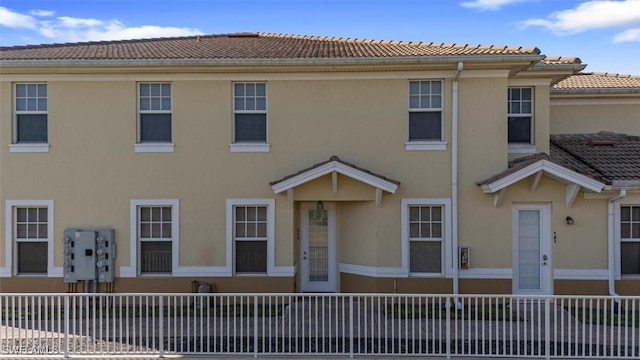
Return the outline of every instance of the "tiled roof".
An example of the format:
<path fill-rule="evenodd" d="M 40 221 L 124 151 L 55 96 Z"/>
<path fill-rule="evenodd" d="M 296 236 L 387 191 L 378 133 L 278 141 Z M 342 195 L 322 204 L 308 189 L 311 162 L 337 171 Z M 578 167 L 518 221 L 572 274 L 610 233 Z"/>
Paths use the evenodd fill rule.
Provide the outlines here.
<path fill-rule="evenodd" d="M 640 76 L 625 75 L 606 73 L 580 73 L 569 77 L 557 83 L 553 86 L 553 90 L 567 90 L 590 89 L 640 89 Z"/>
<path fill-rule="evenodd" d="M 537 55 L 541 52 L 536 48 L 450 44 L 427 42 L 403 42 L 327 37 L 304 36 L 261 33 L 240 33 L 238 34 L 206 35 L 186 37 L 94 42 L 6 47 L 0 48 L 0 60 L 139 60 L 162 59 L 302 59 L 325 58 L 378 58 L 428 56 L 503 55 Z"/>
<path fill-rule="evenodd" d="M 570 64 L 568 65 L 580 64 L 582 63 L 581 59 L 576 57 L 551 57 L 547 56 L 541 61 L 545 64 L 550 65 L 565 65 Z"/>
<path fill-rule="evenodd" d="M 551 135 L 550 142 L 550 155 L 540 153 L 520 158 L 510 162 L 506 170 L 479 182 L 478 185 L 484 185 L 493 183 L 506 177 L 539 161 L 544 160 L 550 161 L 567 169 L 608 185 L 621 185 L 631 182 L 637 187 L 640 183 L 640 137 L 608 132 L 601 132 L 594 134 L 567 134 Z"/>
<path fill-rule="evenodd" d="M 617 182 L 632 181 L 640 181 L 640 137 L 608 132 L 602 132 L 595 134 L 565 134 L 551 135 L 551 159 L 557 163 L 607 184 L 613 184 Z"/>

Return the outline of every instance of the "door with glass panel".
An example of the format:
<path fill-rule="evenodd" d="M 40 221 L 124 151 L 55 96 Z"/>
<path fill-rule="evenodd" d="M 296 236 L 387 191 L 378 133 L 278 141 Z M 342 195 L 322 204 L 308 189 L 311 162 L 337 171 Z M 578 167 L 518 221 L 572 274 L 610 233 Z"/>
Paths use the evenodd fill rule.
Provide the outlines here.
<path fill-rule="evenodd" d="M 552 281 L 551 272 L 551 250 L 550 209 L 549 205 L 515 205 L 513 209 L 513 294 L 537 294 L 546 295 L 552 292 L 551 285 Z"/>
<path fill-rule="evenodd" d="M 301 207 L 301 252 L 300 256 L 301 270 L 301 292 L 333 292 L 337 291 L 336 233 L 335 224 L 335 204 L 318 202 L 316 203 L 304 203 Z"/>

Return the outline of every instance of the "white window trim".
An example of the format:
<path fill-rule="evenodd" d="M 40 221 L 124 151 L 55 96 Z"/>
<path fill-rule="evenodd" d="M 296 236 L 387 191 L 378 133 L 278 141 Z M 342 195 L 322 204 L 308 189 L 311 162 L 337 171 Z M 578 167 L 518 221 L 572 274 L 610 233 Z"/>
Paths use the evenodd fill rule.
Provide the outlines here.
<path fill-rule="evenodd" d="M 9 145 L 10 152 L 15 153 L 48 153 L 50 146 L 48 143 L 17 143 Z"/>
<path fill-rule="evenodd" d="M 640 275 L 634 274 L 621 274 L 621 243 L 626 241 L 622 240 L 620 227 L 621 221 L 621 206 L 640 206 L 640 194 L 638 195 L 631 195 L 616 202 L 614 209 L 614 242 L 615 276 L 616 280 L 625 279 L 640 279 Z"/>
<path fill-rule="evenodd" d="M 444 88 L 445 82 L 441 79 L 412 79 L 408 81 L 407 98 L 407 108 L 409 113 L 414 112 L 440 112 L 441 130 L 441 140 L 417 140 L 413 141 L 409 140 L 409 116 L 407 116 L 407 129 L 405 147 L 405 151 L 445 151 L 447 148 L 447 142 L 444 141 L 444 113 L 445 103 Z M 441 106 L 438 108 L 411 108 L 410 103 L 410 95 L 411 97 L 410 86 L 410 82 L 421 82 L 423 81 L 432 81 L 430 82 L 439 81 L 441 84 Z"/>
<path fill-rule="evenodd" d="M 137 141 L 134 145 L 135 152 L 140 152 L 144 153 L 149 152 L 173 152 L 174 142 L 174 132 L 173 105 L 174 91 L 172 82 L 155 81 L 150 82 L 140 82 L 136 83 L 137 93 L 137 112 L 136 137 Z M 171 114 L 171 141 L 167 142 L 141 142 L 141 114 Z M 141 96 L 140 91 L 140 85 L 144 84 L 169 84 L 171 87 L 171 95 L 170 99 L 171 103 L 171 110 L 141 110 L 140 105 Z"/>
<path fill-rule="evenodd" d="M 48 218 L 47 223 L 48 227 L 47 236 L 48 249 L 47 260 L 48 264 L 47 269 L 47 277 L 63 277 L 62 267 L 54 267 L 54 260 L 55 248 L 54 227 L 55 223 L 54 214 L 54 200 L 6 200 L 5 205 L 5 266 L 0 268 L 0 277 L 10 277 L 17 274 L 17 261 L 14 261 L 15 257 L 13 245 L 15 241 L 13 231 L 14 227 L 13 216 L 14 212 L 13 207 L 47 207 Z M 42 275 L 20 275 L 27 277 L 36 277 Z"/>
<path fill-rule="evenodd" d="M 247 153 L 254 152 L 270 152 L 269 133 L 268 96 L 268 87 L 266 81 L 238 81 L 232 83 L 232 142 L 229 146 L 231 152 Z M 235 133 L 235 114 L 265 114 L 266 130 L 264 142 L 236 142 Z M 235 84 L 265 84 L 265 110 L 235 110 Z"/>
<path fill-rule="evenodd" d="M 414 277 L 451 277 L 453 268 L 453 259 L 451 258 L 452 250 L 452 241 L 451 237 L 452 231 L 451 199 L 447 198 L 406 198 L 401 200 L 401 235 L 402 267 L 403 271 L 407 276 Z M 408 229 L 409 217 L 409 212 L 408 210 L 410 206 L 421 206 L 420 205 L 443 206 L 443 227 L 442 262 L 442 272 L 438 273 L 414 273 L 410 272 L 409 255 L 409 233 Z"/>
<path fill-rule="evenodd" d="M 230 152 L 270 152 L 270 144 L 266 143 L 234 143 L 229 145 Z"/>
<path fill-rule="evenodd" d="M 227 266 L 231 266 L 232 271 L 235 276 L 261 276 L 265 274 L 240 274 L 236 275 L 235 270 L 235 246 L 233 233 L 234 225 L 234 206 L 267 206 L 267 276 L 287 276 L 291 273 L 290 269 L 281 269 L 275 266 L 275 199 L 227 199 L 226 204 L 226 260 Z"/>
<path fill-rule="evenodd" d="M 175 143 L 150 143 L 144 142 L 146 143 L 140 143 L 134 144 L 134 149 L 136 153 L 169 153 L 174 152 Z"/>
<path fill-rule="evenodd" d="M 509 95 L 507 95 L 507 119 L 510 117 L 530 117 L 531 125 L 531 131 L 530 138 L 531 138 L 529 143 L 509 143 L 508 147 L 509 153 L 526 154 L 536 153 L 535 138 L 535 94 L 536 88 L 533 86 L 509 86 L 508 91 L 512 89 L 524 89 L 526 88 L 531 89 L 531 112 L 526 114 L 522 113 L 511 114 L 509 111 L 509 106 L 508 101 Z"/>
<path fill-rule="evenodd" d="M 41 84 L 48 85 L 46 82 L 27 82 L 25 83 L 22 82 L 14 84 L 13 92 L 12 105 L 14 110 L 13 119 L 13 135 L 12 144 L 9 144 L 10 152 L 21 153 L 38 153 L 49 152 L 49 142 L 35 143 L 18 143 L 18 128 L 17 124 L 18 120 L 18 115 L 23 114 L 47 114 L 47 139 L 48 137 L 48 126 L 49 122 L 48 115 L 48 108 L 49 90 L 47 85 L 47 111 L 18 111 L 15 109 L 16 103 L 17 85 Z"/>
<path fill-rule="evenodd" d="M 136 277 L 140 276 L 147 277 L 159 277 L 168 276 L 168 274 L 145 274 L 141 275 L 138 262 L 139 245 L 138 236 L 138 208 L 141 206 L 171 206 L 172 210 L 172 276 L 178 273 L 179 261 L 179 207 L 179 199 L 132 199 L 130 202 L 130 256 L 130 266 L 120 266 L 120 277 Z"/>

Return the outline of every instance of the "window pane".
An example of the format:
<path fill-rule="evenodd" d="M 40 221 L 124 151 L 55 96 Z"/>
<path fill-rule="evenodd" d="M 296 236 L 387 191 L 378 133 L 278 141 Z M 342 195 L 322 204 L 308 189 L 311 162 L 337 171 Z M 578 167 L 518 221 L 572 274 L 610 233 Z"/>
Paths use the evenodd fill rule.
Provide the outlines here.
<path fill-rule="evenodd" d="M 441 125 L 441 112 L 438 111 L 434 112 L 409 112 L 409 141 L 423 140 L 440 141 L 442 137 Z"/>
<path fill-rule="evenodd" d="M 248 98 L 246 99 L 245 100 L 245 110 L 255 110 L 256 108 L 256 100 L 253 98 Z"/>
<path fill-rule="evenodd" d="M 409 84 L 409 90 L 410 94 L 414 95 L 415 94 L 419 94 L 420 92 L 420 83 L 417 81 L 411 81 Z"/>
<path fill-rule="evenodd" d="M 531 114 L 532 110 L 532 106 L 531 102 L 530 102 L 526 101 L 528 102 L 523 102 L 522 105 L 521 110 L 523 114 Z"/>
<path fill-rule="evenodd" d="M 433 107 L 431 105 L 430 96 L 426 95 L 422 95 L 424 96 L 420 96 L 420 108 L 429 108 Z"/>
<path fill-rule="evenodd" d="M 151 214 L 150 216 L 151 211 L 150 207 L 141 207 L 140 210 L 140 215 L 141 221 L 150 221 L 151 219 Z"/>
<path fill-rule="evenodd" d="M 266 84 L 262 83 L 258 83 L 260 84 L 256 84 L 256 96 L 265 97 L 266 95 Z"/>
<path fill-rule="evenodd" d="M 27 109 L 26 99 L 16 99 L 16 111 L 26 111 Z"/>
<path fill-rule="evenodd" d="M 420 84 L 420 90 L 421 94 L 430 94 L 431 92 L 431 82 L 429 81 L 422 81 Z"/>
<path fill-rule="evenodd" d="M 27 84 L 27 96 L 30 97 L 37 97 L 37 88 L 36 84 Z"/>
<path fill-rule="evenodd" d="M 236 223 L 235 230 L 236 228 L 235 236 L 239 238 L 243 238 L 246 237 L 245 224 L 246 223 Z"/>
<path fill-rule="evenodd" d="M 266 221 L 267 219 L 267 208 L 263 206 L 257 208 L 257 220 L 260 221 Z"/>
<path fill-rule="evenodd" d="M 521 91 L 521 98 L 524 100 L 532 100 L 532 89 L 530 88 L 522 88 Z"/>
<path fill-rule="evenodd" d="M 256 101 L 256 110 L 266 110 L 266 98 L 262 98 L 264 97 L 260 98 L 257 98 Z"/>
<path fill-rule="evenodd" d="M 164 97 L 170 97 L 171 95 L 171 84 L 161 84 L 161 89 L 163 98 Z"/>
<path fill-rule="evenodd" d="M 152 223 L 151 226 L 151 234 L 152 238 L 161 238 L 161 224 L 159 223 Z"/>
<path fill-rule="evenodd" d="M 150 84 L 150 95 L 153 97 L 157 97 L 161 95 L 160 90 L 160 84 Z"/>
<path fill-rule="evenodd" d="M 420 105 L 419 96 L 410 96 L 409 101 L 409 105 L 411 109 L 419 109 L 420 107 Z"/>
<path fill-rule="evenodd" d="M 146 97 L 150 96 L 150 84 L 140 84 L 140 96 L 146 96 Z"/>
<path fill-rule="evenodd" d="M 16 217 L 18 222 L 26 222 L 27 220 L 27 208 L 17 208 L 16 211 Z"/>
<path fill-rule="evenodd" d="M 257 236 L 260 237 L 266 238 L 267 236 L 267 224 L 265 223 L 258 223 L 257 226 Z"/>
<path fill-rule="evenodd" d="M 442 219 L 442 208 L 438 206 L 433 206 L 435 207 L 431 207 L 432 220 L 435 221 L 441 221 Z"/>
<path fill-rule="evenodd" d="M 47 242 L 17 242 L 18 252 L 18 267 L 17 265 L 18 274 L 46 274 L 48 262 L 47 258 L 48 256 Z"/>
<path fill-rule="evenodd" d="M 153 110 L 161 110 L 161 99 L 159 98 L 151 98 L 150 101 L 151 99 L 150 109 Z"/>
<path fill-rule="evenodd" d="M 412 241 L 410 244 L 410 272 L 420 272 L 441 273 L 441 243 L 432 241 Z"/>
<path fill-rule="evenodd" d="M 410 207 L 409 212 L 410 218 L 409 216 L 410 221 L 416 221 L 420 219 L 420 209 L 421 208 L 413 206 L 415 207 Z"/>
<path fill-rule="evenodd" d="M 433 94 L 437 94 L 441 95 L 442 93 L 442 85 L 441 81 L 434 81 L 432 82 L 431 83 L 431 93 Z"/>
<path fill-rule="evenodd" d="M 640 221 L 640 206 L 635 206 L 631 207 L 631 220 L 634 221 Z"/>
<path fill-rule="evenodd" d="M 234 109 L 237 110 L 244 110 L 244 98 L 235 98 L 235 105 Z"/>
<path fill-rule="evenodd" d="M 640 222 L 638 223 L 632 223 L 631 228 L 632 228 L 631 237 L 634 239 L 640 239 Z"/>
<path fill-rule="evenodd" d="M 516 88 L 509 90 L 509 100 L 520 100 L 520 89 Z"/>
<path fill-rule="evenodd" d="M 48 215 L 47 208 L 39 208 L 38 211 L 38 219 L 40 222 L 44 222 L 48 221 Z"/>
<path fill-rule="evenodd" d="M 410 232 L 409 236 L 412 238 L 419 238 L 420 236 L 420 224 L 418 223 L 410 223 L 409 228 Z"/>
<path fill-rule="evenodd" d="M 508 143 L 524 143 L 531 144 L 531 117 L 508 117 Z"/>
<path fill-rule="evenodd" d="M 245 92 L 246 96 L 255 96 L 255 84 L 245 84 Z"/>
<path fill-rule="evenodd" d="M 255 221 L 256 219 L 256 207 L 247 207 L 246 211 L 247 215 L 247 220 L 250 221 Z"/>
<path fill-rule="evenodd" d="M 140 238 L 151 238 L 151 225 L 148 223 L 144 223 L 140 224 Z"/>
<path fill-rule="evenodd" d="M 631 217 L 631 207 L 627 206 L 622 206 L 621 209 L 621 220 L 624 221 L 630 221 Z"/>
<path fill-rule="evenodd" d="M 429 221 L 431 218 L 430 209 L 431 208 L 427 206 L 425 207 L 421 207 L 421 220 L 424 221 Z"/>
<path fill-rule="evenodd" d="M 621 274 L 631 274 L 636 275 L 640 274 L 640 242 L 621 242 Z"/>
<path fill-rule="evenodd" d="M 266 114 L 235 114 L 235 142 L 266 142 Z"/>
<path fill-rule="evenodd" d="M 430 238 L 431 236 L 431 224 L 429 223 L 421 223 L 421 230 L 420 237 L 423 238 Z"/>
<path fill-rule="evenodd" d="M 246 227 L 246 237 L 255 238 L 256 236 L 256 224 L 254 223 L 248 223 Z"/>
<path fill-rule="evenodd" d="M 161 228 L 162 226 L 162 238 L 171 238 L 172 236 L 172 224 L 170 223 L 162 223 Z"/>
<path fill-rule="evenodd" d="M 140 139 L 141 142 L 171 142 L 172 138 L 172 133 L 171 114 L 141 114 L 140 129 L 141 134 Z"/>
<path fill-rule="evenodd" d="M 246 207 L 236 207 L 236 221 L 242 221 L 246 220 Z"/>
<path fill-rule="evenodd" d="M 265 273 L 267 270 L 267 241 L 238 241 L 235 243 L 236 247 L 236 273 Z"/>
<path fill-rule="evenodd" d="M 171 216 L 171 212 L 172 208 L 170 207 L 162 207 L 162 220 L 165 221 L 170 221 L 172 220 Z"/>
<path fill-rule="evenodd" d="M 42 224 L 38 224 L 38 238 L 45 239 L 48 237 L 48 226 L 45 222 L 44 224 L 40 223 Z"/>
<path fill-rule="evenodd" d="M 441 238 L 442 236 L 442 224 L 440 223 L 432 223 L 432 224 L 431 228 L 432 232 L 431 236 L 434 238 Z"/>
<path fill-rule="evenodd" d="M 47 111 L 47 100 L 46 98 L 42 98 L 38 100 L 37 109 L 39 111 Z"/>
<path fill-rule="evenodd" d="M 170 111 L 171 109 L 171 99 L 169 98 L 162 98 L 162 102 L 161 107 L 162 110 Z"/>
<path fill-rule="evenodd" d="M 172 243 L 169 241 L 144 241 L 140 243 L 141 249 L 141 273 L 170 273 L 172 270 Z"/>
<path fill-rule="evenodd" d="M 431 106 L 434 108 L 440 108 L 442 107 L 441 100 L 441 96 L 437 95 L 431 97 Z"/>
<path fill-rule="evenodd" d="M 17 224 L 16 227 L 16 238 L 21 239 L 27 238 L 27 225 L 25 224 Z"/>
<path fill-rule="evenodd" d="M 234 84 L 234 90 L 235 96 L 244 96 L 244 84 Z"/>
<path fill-rule="evenodd" d="M 37 222 L 38 220 L 38 209 L 36 208 L 28 208 L 27 211 L 27 218 L 29 222 Z"/>
<path fill-rule="evenodd" d="M 47 130 L 47 114 L 21 114 L 17 116 L 17 142 L 34 143 L 45 143 L 48 141 Z"/>
<path fill-rule="evenodd" d="M 152 207 L 151 210 L 151 220 L 154 221 L 160 221 L 162 220 L 161 213 L 161 208 L 159 207 Z"/>
<path fill-rule="evenodd" d="M 16 97 L 26 97 L 27 93 L 26 86 L 26 84 L 17 84 L 16 87 Z"/>

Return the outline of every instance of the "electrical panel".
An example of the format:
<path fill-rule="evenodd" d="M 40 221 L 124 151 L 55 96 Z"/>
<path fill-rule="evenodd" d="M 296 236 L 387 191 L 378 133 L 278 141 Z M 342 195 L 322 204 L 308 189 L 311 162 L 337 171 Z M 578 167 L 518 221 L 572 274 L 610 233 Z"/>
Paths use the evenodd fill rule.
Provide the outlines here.
<path fill-rule="evenodd" d="M 116 248 L 114 240 L 114 229 L 66 229 L 64 232 L 63 245 L 64 263 L 63 267 L 64 283 L 74 283 L 78 281 L 84 281 L 113 282 L 115 277 L 115 266 Z"/>

